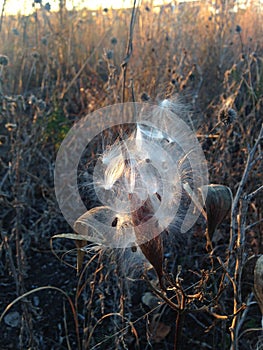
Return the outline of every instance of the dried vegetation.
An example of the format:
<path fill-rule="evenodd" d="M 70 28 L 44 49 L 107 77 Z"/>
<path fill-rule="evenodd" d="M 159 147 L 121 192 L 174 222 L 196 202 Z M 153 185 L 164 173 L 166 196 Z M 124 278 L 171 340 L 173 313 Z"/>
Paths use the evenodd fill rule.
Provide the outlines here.
<path fill-rule="evenodd" d="M 262 301 L 261 260 L 256 260 L 263 252 L 262 148 L 263 82 L 263 13 L 258 1 L 252 1 L 246 10 L 232 11 L 234 4 L 221 0 L 212 5 L 207 1 L 154 7 L 142 4 L 136 9 L 136 15 L 131 22 L 132 10 L 101 9 L 95 12 L 84 9 L 77 11 L 67 11 L 64 1 L 60 1 L 60 11 L 53 13 L 39 1 L 35 1 L 33 14 L 26 16 L 8 16 L 3 9 L 0 21 L 0 163 L 0 211 L 0 273 L 1 349 L 180 349 L 261 349 L 263 345 L 261 319 Z M 70 127 L 84 116 L 102 107 L 125 101 L 158 101 L 178 94 L 189 107 L 190 117 L 207 159 L 211 183 L 228 186 L 234 195 L 232 209 L 223 223 L 212 222 L 215 209 L 207 202 L 208 226 L 213 227 L 208 247 L 205 235 L 206 223 L 200 220 L 187 235 L 169 235 L 164 237 L 164 268 L 169 272 L 170 290 L 165 294 L 159 290 L 154 272 L 138 252 L 102 250 L 97 246 L 88 247 L 84 260 L 85 267 L 77 278 L 74 268 L 68 265 L 76 265 L 76 249 L 72 242 L 61 238 L 52 241 L 52 248 L 60 258 L 59 262 L 51 251 L 49 240 L 54 234 L 73 231 L 65 221 L 57 205 L 54 190 L 53 175 L 57 150 Z M 254 283 L 256 300 L 253 293 Z"/>

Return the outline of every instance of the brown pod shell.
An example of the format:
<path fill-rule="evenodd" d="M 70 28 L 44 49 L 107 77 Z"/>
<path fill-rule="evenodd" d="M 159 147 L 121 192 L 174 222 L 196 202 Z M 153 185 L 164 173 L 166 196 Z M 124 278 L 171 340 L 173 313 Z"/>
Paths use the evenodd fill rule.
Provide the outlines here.
<path fill-rule="evenodd" d="M 147 223 L 154 215 L 154 209 L 151 201 L 149 196 L 142 206 L 132 212 L 131 216 L 134 227 L 135 237 L 136 235 L 137 243 L 141 250 L 144 255 L 154 268 L 157 274 L 161 288 L 164 289 L 163 280 L 164 273 L 163 272 L 163 244 L 161 235 L 158 231 L 158 227 L 153 227 L 151 222 L 148 227 Z M 133 198 L 134 194 L 130 196 L 131 206 L 136 199 L 137 198 Z"/>
<path fill-rule="evenodd" d="M 263 317 L 263 255 L 261 255 L 258 259 L 255 266 L 254 273 L 254 292 L 259 306 Z"/>
<path fill-rule="evenodd" d="M 210 241 L 211 240 L 215 231 L 220 224 L 224 219 L 231 209 L 233 198 L 232 193 L 229 187 L 223 185 L 213 184 L 208 185 L 198 188 L 201 199 L 206 210 L 207 218 L 207 230 Z"/>
<path fill-rule="evenodd" d="M 158 236 L 140 245 L 139 246 L 142 252 L 154 268 L 157 274 L 161 288 L 165 290 L 165 288 L 163 284 L 163 245 L 162 240 L 160 235 L 158 235 Z"/>
<path fill-rule="evenodd" d="M 243 302 L 246 302 L 248 295 L 252 292 L 254 284 L 254 273 L 256 264 L 259 257 L 260 256 L 254 255 L 248 258 L 245 262 L 242 267 L 241 274 L 241 297 Z"/>

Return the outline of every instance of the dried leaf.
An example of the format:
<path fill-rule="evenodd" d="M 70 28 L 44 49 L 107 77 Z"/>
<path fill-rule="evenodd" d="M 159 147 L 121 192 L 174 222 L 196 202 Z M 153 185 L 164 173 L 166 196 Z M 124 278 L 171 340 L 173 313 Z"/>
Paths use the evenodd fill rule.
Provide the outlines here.
<path fill-rule="evenodd" d="M 80 271 L 83 263 L 84 255 L 85 257 L 85 252 L 80 249 L 86 245 L 87 245 L 87 241 L 85 240 L 86 236 L 85 235 L 77 234 L 66 233 L 64 234 L 58 234 L 52 237 L 55 238 L 63 238 L 74 239 L 75 241 L 75 243 L 78 249 L 77 250 L 77 273 L 79 274 Z"/>
<path fill-rule="evenodd" d="M 82 267 L 85 254 L 85 251 L 84 251 L 80 249 L 87 245 L 87 241 L 81 240 L 75 240 L 75 242 L 77 249 L 77 274 L 81 273 L 80 272 Z"/>
<path fill-rule="evenodd" d="M 158 307 L 159 299 L 150 292 L 147 292 L 143 294 L 142 299 L 143 304 L 145 304 L 147 306 L 151 309 L 156 307 L 157 305 Z"/>
<path fill-rule="evenodd" d="M 160 315 L 161 314 L 156 314 L 153 318 L 150 324 L 149 329 L 151 333 L 152 337 L 151 338 L 154 342 L 158 343 L 162 341 L 170 332 L 171 330 L 171 326 L 167 325 L 162 322 L 159 321 Z"/>
<path fill-rule="evenodd" d="M 263 317 L 263 255 L 261 255 L 258 259 L 255 266 L 254 275 L 254 289 L 255 295 Z"/>
<path fill-rule="evenodd" d="M 9 312 L 4 318 L 4 320 L 5 324 L 11 327 L 16 328 L 20 326 L 21 320 L 21 315 L 16 311 L 12 312 Z"/>
<path fill-rule="evenodd" d="M 222 185 L 213 184 L 209 185 L 203 186 L 198 189 L 202 199 L 203 204 L 205 207 L 207 215 L 207 237 L 208 243 L 211 247 L 211 242 L 214 233 L 217 228 L 224 219 L 231 209 L 232 203 L 233 198 L 232 193 L 229 187 Z"/>

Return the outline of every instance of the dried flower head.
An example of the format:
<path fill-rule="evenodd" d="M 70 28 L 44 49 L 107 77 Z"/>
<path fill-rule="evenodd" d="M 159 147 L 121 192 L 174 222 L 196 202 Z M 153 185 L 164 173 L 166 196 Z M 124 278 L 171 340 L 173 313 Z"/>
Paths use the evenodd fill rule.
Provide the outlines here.
<path fill-rule="evenodd" d="M 142 93 L 141 97 L 141 101 L 144 102 L 146 102 L 150 100 L 150 99 L 149 95 L 145 92 L 143 93 Z"/>
<path fill-rule="evenodd" d="M 107 50 L 104 54 L 106 58 L 106 59 L 110 60 L 113 59 L 113 50 Z"/>
<path fill-rule="evenodd" d="M 226 125 L 232 124 L 235 119 L 236 119 L 237 115 L 236 111 L 234 109 L 230 108 L 226 109 L 223 109 L 220 113 L 220 120 Z"/>
<path fill-rule="evenodd" d="M 231 123 L 236 119 L 237 115 L 236 111 L 234 109 L 230 108 L 229 110 L 228 108 L 228 114 L 227 123 Z"/>
<path fill-rule="evenodd" d="M 0 55 L 0 65 L 5 66 L 7 66 L 9 62 L 9 60 L 7 56 L 5 55 Z"/>
<path fill-rule="evenodd" d="M 236 25 L 235 31 L 238 33 L 241 33 L 242 31 L 242 29 L 240 25 Z"/>
<path fill-rule="evenodd" d="M 41 39 L 41 43 L 46 46 L 47 46 L 48 42 L 47 38 L 46 37 L 42 37 Z"/>
<path fill-rule="evenodd" d="M 30 95 L 29 100 L 28 98 L 28 103 L 31 105 L 35 105 L 37 103 L 37 99 L 34 95 Z"/>
<path fill-rule="evenodd" d="M 6 123 L 5 126 L 6 129 L 10 132 L 16 129 L 17 128 L 17 124 L 13 123 Z"/>
<path fill-rule="evenodd" d="M 13 28 L 12 31 L 12 32 L 15 36 L 19 36 L 19 30 L 18 32 L 17 28 Z"/>
<path fill-rule="evenodd" d="M 44 5 L 44 9 L 47 11 L 50 11 L 51 10 L 51 6 L 49 2 L 48 2 Z"/>
<path fill-rule="evenodd" d="M 113 37 L 111 40 L 111 44 L 114 45 L 116 45 L 118 41 L 117 42 L 117 38 Z"/>
<path fill-rule="evenodd" d="M 46 109 L 46 105 L 45 101 L 44 101 L 41 99 L 37 101 L 37 106 L 40 111 L 44 111 Z"/>
<path fill-rule="evenodd" d="M 40 56 L 40 55 L 37 51 L 33 51 L 31 54 L 32 58 L 36 60 L 38 60 Z"/>

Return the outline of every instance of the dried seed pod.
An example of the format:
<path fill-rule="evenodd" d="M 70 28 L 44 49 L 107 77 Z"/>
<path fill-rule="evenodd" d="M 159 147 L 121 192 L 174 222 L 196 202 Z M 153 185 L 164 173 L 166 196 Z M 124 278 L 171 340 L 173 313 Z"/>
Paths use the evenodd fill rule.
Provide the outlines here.
<path fill-rule="evenodd" d="M 144 293 L 141 299 L 142 302 L 151 309 L 152 309 L 157 307 L 160 301 L 155 295 L 150 292 L 145 292 L 147 293 Z"/>
<path fill-rule="evenodd" d="M 243 302 L 246 302 L 246 300 L 248 296 L 252 291 L 254 283 L 254 272 L 257 261 L 259 257 L 260 256 L 254 255 L 248 258 L 245 262 L 242 267 L 241 278 L 241 297 Z"/>
<path fill-rule="evenodd" d="M 159 343 L 163 341 L 170 332 L 171 330 L 171 326 L 166 324 L 165 323 L 160 321 L 160 317 L 161 315 L 162 314 L 158 313 L 154 315 L 149 325 L 149 330 L 151 334 L 151 340 L 155 343 Z"/>
<path fill-rule="evenodd" d="M 211 242 L 215 231 L 220 224 L 224 219 L 231 209 L 232 203 L 233 198 L 232 193 L 229 187 L 222 185 L 212 184 L 210 185 L 202 186 L 199 190 L 202 200 L 203 204 L 205 207 L 207 215 L 207 245 L 211 247 Z"/>
<path fill-rule="evenodd" d="M 152 265 L 154 268 L 157 274 L 159 281 L 161 289 L 165 290 L 166 289 L 163 282 L 163 276 L 164 276 L 162 263 L 163 265 L 163 245 L 162 240 L 160 234 L 159 235 L 150 240 L 145 243 L 139 245 L 140 248 L 147 259 Z M 135 228 L 135 232 L 136 234 L 136 230 Z"/>
<path fill-rule="evenodd" d="M 261 255 L 258 259 L 255 266 L 254 273 L 254 292 L 259 306 L 262 314 L 262 320 L 263 318 L 263 255 Z"/>
<path fill-rule="evenodd" d="M 131 213 L 132 220 L 134 227 L 134 231 L 136 236 L 137 242 L 141 250 L 144 255 L 154 268 L 157 274 L 161 288 L 165 291 L 165 287 L 163 283 L 163 245 L 162 238 L 158 230 L 158 227 L 154 227 L 151 222 L 147 228 L 147 223 L 154 215 L 155 211 L 152 204 L 151 200 L 149 196 L 142 206 L 137 209 Z M 130 197 L 131 203 L 136 202 L 136 198 L 134 198 L 135 194 L 131 194 Z M 148 235 L 147 239 L 144 238 Z"/>
<path fill-rule="evenodd" d="M 125 215 L 121 216 L 116 216 L 116 213 L 111 210 L 105 206 L 99 206 L 91 209 L 78 218 L 74 224 L 74 229 L 76 233 L 82 236 L 87 238 L 87 240 L 76 240 L 77 252 L 77 271 L 79 272 L 83 263 L 83 259 L 85 255 L 85 251 L 80 249 L 86 245 L 88 241 L 95 243 L 102 244 L 105 246 L 109 245 L 113 241 L 117 242 L 117 237 L 119 233 L 122 238 L 121 231 L 123 226 L 128 225 L 128 220 Z M 105 227 L 108 227 L 108 236 L 103 234 Z"/>

